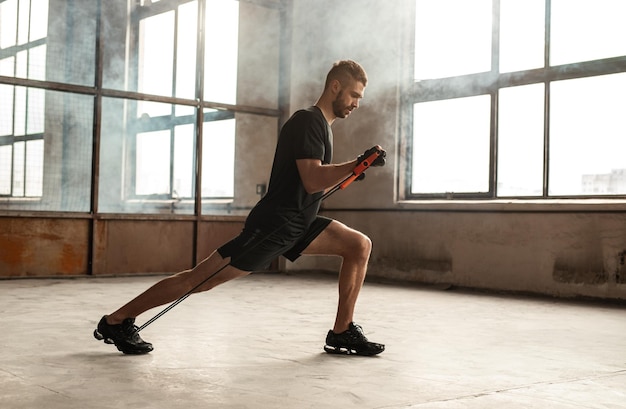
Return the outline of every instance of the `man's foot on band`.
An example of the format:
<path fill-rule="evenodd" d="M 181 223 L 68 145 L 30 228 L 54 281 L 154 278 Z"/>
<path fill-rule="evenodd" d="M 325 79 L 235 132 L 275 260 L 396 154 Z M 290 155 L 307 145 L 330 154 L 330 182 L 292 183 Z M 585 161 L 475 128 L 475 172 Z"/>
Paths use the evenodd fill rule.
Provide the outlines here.
<path fill-rule="evenodd" d="M 106 316 L 103 316 L 94 332 L 94 337 L 98 340 L 102 340 L 108 344 L 115 344 L 118 350 L 126 354 L 145 354 L 151 352 L 153 348 L 152 344 L 144 341 L 139 335 L 138 328 L 134 323 L 134 318 L 126 318 L 121 324 L 108 324 L 106 320 Z"/>
<path fill-rule="evenodd" d="M 379 354 L 384 351 L 385 347 L 383 344 L 369 342 L 363 333 L 362 327 L 351 322 L 347 331 L 337 334 L 330 330 L 326 338 L 326 344 L 323 349 L 328 353 L 335 354 L 343 354 L 348 355 L 352 354 L 366 356 L 371 356 Z"/>

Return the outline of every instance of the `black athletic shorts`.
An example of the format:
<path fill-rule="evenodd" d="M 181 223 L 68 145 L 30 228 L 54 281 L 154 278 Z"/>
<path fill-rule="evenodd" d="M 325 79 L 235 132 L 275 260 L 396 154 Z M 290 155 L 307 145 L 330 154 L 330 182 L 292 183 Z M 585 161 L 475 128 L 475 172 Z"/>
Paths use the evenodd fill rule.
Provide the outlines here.
<path fill-rule="evenodd" d="M 299 236 L 294 239 L 288 238 L 279 231 L 273 234 L 265 234 L 259 231 L 250 231 L 245 229 L 236 237 L 216 250 L 224 258 L 231 257 L 230 265 L 244 271 L 259 271 L 267 268 L 273 260 L 282 255 L 291 261 L 295 261 L 308 246 L 330 223 L 332 219 L 317 215 L 310 227 Z"/>

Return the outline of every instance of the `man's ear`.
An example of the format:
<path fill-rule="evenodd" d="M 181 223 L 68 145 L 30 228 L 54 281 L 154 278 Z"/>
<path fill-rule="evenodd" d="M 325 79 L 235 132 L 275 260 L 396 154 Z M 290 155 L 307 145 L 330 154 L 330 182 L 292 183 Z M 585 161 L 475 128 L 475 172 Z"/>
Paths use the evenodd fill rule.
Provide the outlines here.
<path fill-rule="evenodd" d="M 334 79 L 331 84 L 331 89 L 333 92 L 333 93 L 337 94 L 341 91 L 342 87 L 340 82 L 336 79 Z"/>

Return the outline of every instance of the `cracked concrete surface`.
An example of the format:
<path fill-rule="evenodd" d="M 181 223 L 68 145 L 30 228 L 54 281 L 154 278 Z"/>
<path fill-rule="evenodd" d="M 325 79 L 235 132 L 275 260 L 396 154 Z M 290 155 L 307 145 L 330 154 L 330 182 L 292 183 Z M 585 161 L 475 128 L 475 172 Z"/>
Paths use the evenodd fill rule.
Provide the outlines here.
<path fill-rule="evenodd" d="M 142 331 L 142 337 L 155 345 L 155 351 L 145 356 L 123 356 L 112 346 L 96 341 L 91 334 L 99 318 L 162 277 L 0 280 L 0 403 L 6 409 L 139 407 L 146 408 L 321 408 L 325 407 L 407 409 L 507 408 L 606 409 L 626 408 L 626 314 L 624 307 L 546 299 L 481 294 L 455 290 L 443 291 L 425 287 L 366 283 L 360 298 L 356 318 L 372 341 L 386 343 L 387 351 L 375 358 L 326 355 L 322 349 L 324 338 L 333 321 L 336 302 L 336 279 L 329 275 L 306 274 L 298 275 L 256 274 L 191 297 Z M 160 311 L 156 308 L 136 320 L 139 325 Z"/>

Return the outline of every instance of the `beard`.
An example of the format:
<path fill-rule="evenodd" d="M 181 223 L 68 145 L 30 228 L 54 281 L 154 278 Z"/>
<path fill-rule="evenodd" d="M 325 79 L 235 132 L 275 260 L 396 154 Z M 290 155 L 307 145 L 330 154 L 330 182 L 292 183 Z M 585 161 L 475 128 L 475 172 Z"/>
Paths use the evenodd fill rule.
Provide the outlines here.
<path fill-rule="evenodd" d="M 343 90 L 340 90 L 336 98 L 332 103 L 333 114 L 338 118 L 345 118 L 350 112 L 350 107 L 345 105 L 343 105 L 342 98 L 343 94 Z"/>

